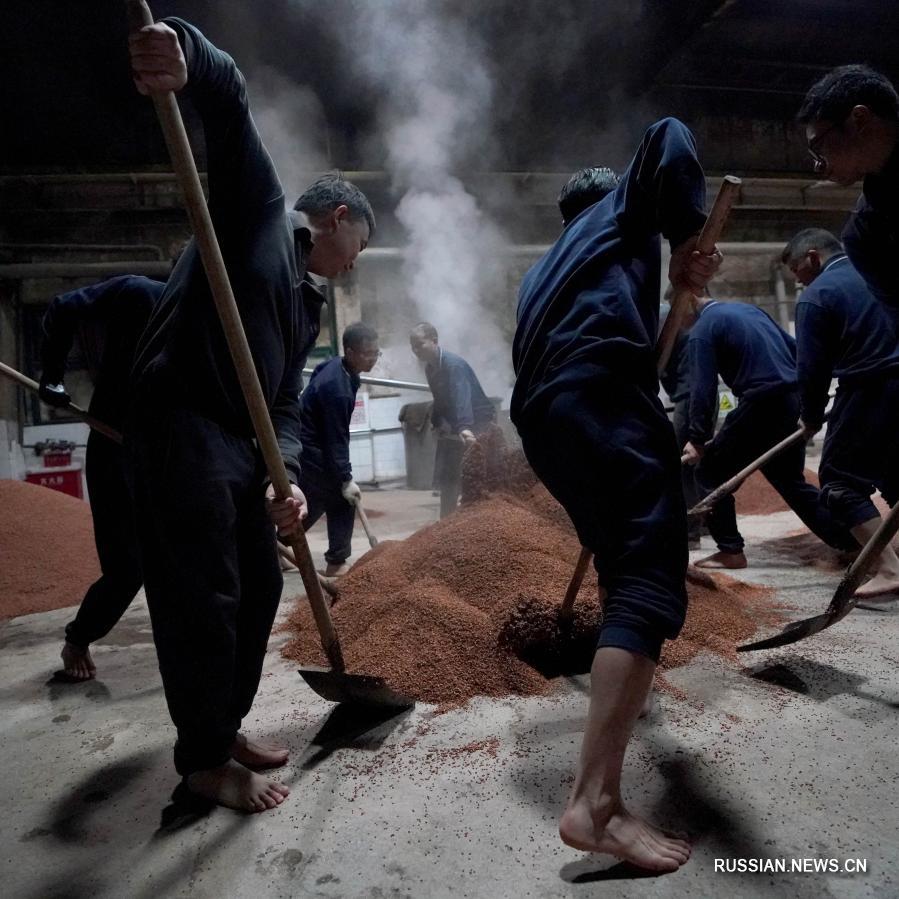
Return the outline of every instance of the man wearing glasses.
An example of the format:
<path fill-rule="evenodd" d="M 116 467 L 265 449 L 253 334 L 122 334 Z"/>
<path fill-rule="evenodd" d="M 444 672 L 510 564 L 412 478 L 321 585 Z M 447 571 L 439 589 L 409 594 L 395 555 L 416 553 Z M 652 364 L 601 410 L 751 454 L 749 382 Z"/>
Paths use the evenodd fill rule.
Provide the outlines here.
<path fill-rule="evenodd" d="M 306 531 L 324 514 L 327 520 L 329 547 L 325 555 L 327 576 L 340 576 L 350 568 L 346 563 L 350 555 L 356 505 L 361 501 L 361 490 L 353 479 L 349 448 L 349 426 L 362 373 L 372 370 L 381 354 L 376 330 L 361 322 L 347 326 L 342 339 L 344 354 L 321 363 L 316 367 L 301 397 L 301 441 L 302 445 L 300 487 L 307 499 L 308 513 L 303 523 Z"/>
<path fill-rule="evenodd" d="M 895 264 L 899 248 L 899 96 L 888 79 L 864 65 L 848 65 L 833 70 L 810 89 L 796 119 L 805 126 L 809 152 L 814 162 L 815 173 L 846 187 L 863 178 L 863 193 L 842 235 L 844 247 L 853 264 L 878 299 L 892 306 L 899 306 L 899 272 Z"/>

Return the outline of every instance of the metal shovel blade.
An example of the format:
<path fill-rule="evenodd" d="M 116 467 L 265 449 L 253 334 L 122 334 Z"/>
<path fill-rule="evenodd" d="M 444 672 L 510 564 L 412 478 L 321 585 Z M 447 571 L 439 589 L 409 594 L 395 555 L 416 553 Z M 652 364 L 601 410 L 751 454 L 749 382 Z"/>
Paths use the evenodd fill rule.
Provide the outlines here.
<path fill-rule="evenodd" d="M 401 694 L 389 687 L 384 679 L 368 675 L 352 674 L 314 666 L 299 669 L 299 673 L 314 692 L 330 702 L 401 709 L 410 708 L 416 703 L 414 699 Z"/>
<path fill-rule="evenodd" d="M 857 604 L 857 599 L 851 595 L 843 602 L 832 602 L 829 608 L 822 614 L 787 625 L 781 633 L 749 644 L 745 644 L 737 647 L 737 652 L 745 652 L 778 647 L 794 643 L 820 632 L 841 620 L 849 614 Z"/>

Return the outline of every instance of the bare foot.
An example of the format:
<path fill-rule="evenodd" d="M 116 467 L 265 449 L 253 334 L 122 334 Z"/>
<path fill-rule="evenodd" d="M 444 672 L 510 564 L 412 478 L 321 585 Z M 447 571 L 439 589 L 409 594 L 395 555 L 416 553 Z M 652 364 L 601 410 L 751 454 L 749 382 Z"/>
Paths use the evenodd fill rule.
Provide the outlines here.
<path fill-rule="evenodd" d="M 82 648 L 65 641 L 61 654 L 64 667 L 65 675 L 73 680 L 86 680 L 93 679 L 96 675 L 96 669 L 88 648 Z"/>
<path fill-rule="evenodd" d="M 194 772 L 186 778 L 187 787 L 190 792 L 223 806 L 245 812 L 260 812 L 272 809 L 281 804 L 290 792 L 287 786 L 250 770 L 232 759 L 217 768 Z"/>
<path fill-rule="evenodd" d="M 575 849 L 612 855 L 643 869 L 662 872 L 676 870 L 689 859 L 691 851 L 690 845 L 682 840 L 666 836 L 662 831 L 628 812 L 619 801 L 610 814 L 598 814 L 592 817 L 587 801 L 578 801 L 567 808 L 561 819 L 559 830 L 562 841 Z"/>
<path fill-rule="evenodd" d="M 855 597 L 866 600 L 870 600 L 876 597 L 881 602 L 889 602 L 899 597 L 899 577 L 891 574 L 878 573 L 870 580 L 855 591 Z"/>
<path fill-rule="evenodd" d="M 727 569 L 734 570 L 748 568 L 748 563 L 745 554 L 741 552 L 736 553 L 722 552 L 719 551 L 696 562 L 694 566 L 698 568 Z"/>
<path fill-rule="evenodd" d="M 350 570 L 351 566 L 349 563 L 343 562 L 345 563 L 328 563 L 324 573 L 326 577 L 339 577 L 345 574 Z"/>
<path fill-rule="evenodd" d="M 231 749 L 231 757 L 245 767 L 253 769 L 267 769 L 281 767 L 288 761 L 289 751 L 286 747 L 275 746 L 261 741 L 251 740 L 239 732 Z"/>

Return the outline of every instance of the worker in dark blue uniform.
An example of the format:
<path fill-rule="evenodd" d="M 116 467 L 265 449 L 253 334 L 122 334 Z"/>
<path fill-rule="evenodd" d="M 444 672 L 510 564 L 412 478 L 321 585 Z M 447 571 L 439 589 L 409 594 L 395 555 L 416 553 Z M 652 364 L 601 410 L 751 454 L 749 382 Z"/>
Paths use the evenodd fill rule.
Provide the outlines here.
<path fill-rule="evenodd" d="M 840 383 L 828 421 L 819 470 L 823 500 L 836 517 L 848 527 L 859 544 L 864 546 L 877 530 L 882 520 L 870 497 L 878 489 L 891 506 L 899 499 L 899 360 L 899 312 L 876 300 L 849 260 L 836 236 L 822 229 L 807 229 L 797 234 L 783 250 L 782 261 L 805 288 L 799 296 L 796 309 L 796 331 L 801 421 L 810 437 L 822 427 L 832 377 Z M 891 546 L 885 548 L 872 578 L 855 592 L 861 597 L 889 596 L 899 590 L 899 558 Z"/>
<path fill-rule="evenodd" d="M 560 835 L 567 844 L 586 851 L 607 852 L 652 870 L 673 870 L 689 858 L 689 844 L 669 837 L 625 809 L 620 793 L 621 767 L 632 729 L 647 697 L 663 641 L 677 636 L 686 614 L 686 518 L 677 445 L 659 397 L 654 348 L 658 331 L 662 234 L 673 247 L 669 275 L 675 287 L 701 291 L 715 270 L 717 259 L 695 252 L 697 234 L 704 222 L 705 181 L 690 131 L 676 119 L 664 119 L 649 129 L 619 183 L 602 168 L 574 175 L 559 199 L 566 225 L 558 241 L 526 274 L 520 289 L 513 352 L 516 379 L 510 410 L 531 466 L 571 518 L 582 545 L 593 551 L 600 584 L 605 591 L 604 614 L 591 675 L 590 710 L 574 787 L 560 824 Z M 605 189 L 590 190 L 590 183 L 598 180 Z"/>
<path fill-rule="evenodd" d="M 43 319 L 42 368 L 39 393 L 42 400 L 52 406 L 63 407 L 71 401 L 64 387 L 65 362 L 76 338 L 94 387 L 88 411 L 94 418 L 122 432 L 128 397 L 127 385 L 137 343 L 166 284 L 140 276 L 124 275 L 62 294 L 52 300 Z M 86 592 L 74 620 L 66 626 L 62 656 L 65 674 L 72 680 L 92 679 L 97 672 L 88 647 L 109 633 L 131 603 L 142 583 L 130 488 L 126 475 L 123 446 L 93 429 L 89 434 L 86 455 L 86 474 L 96 547 L 102 575 Z"/>
<path fill-rule="evenodd" d="M 846 65 L 833 70 L 817 82 L 809 91 L 797 117 L 805 127 L 808 147 L 817 175 L 845 186 L 863 179 L 863 193 L 842 234 L 845 249 L 852 263 L 877 299 L 893 307 L 899 307 L 899 269 L 896 264 L 899 247 L 899 96 L 887 78 L 864 65 Z"/>
<path fill-rule="evenodd" d="M 214 802 L 245 811 L 263 811 L 284 801 L 288 787 L 252 770 L 284 764 L 288 750 L 248 740 L 239 730 L 255 696 L 282 586 L 272 521 L 285 536 L 299 528 L 306 503 L 296 483 L 300 478 L 299 395 L 302 368 L 318 333 L 322 297 L 306 272 L 329 278 L 351 268 L 375 226 L 369 203 L 357 188 L 334 175 L 318 180 L 287 213 L 282 188 L 250 114 L 244 80 L 232 59 L 186 22 L 170 19 L 142 29 L 130 38 L 131 64 L 139 91 L 186 89 L 205 131 L 210 211 L 266 402 L 293 486 L 291 499 L 274 504 L 255 436 L 195 243 L 186 246 L 137 350 L 128 433 L 133 463 L 141 561 L 160 669 L 170 714 L 177 729 L 175 760 L 184 788 Z"/>
<path fill-rule="evenodd" d="M 440 514 L 442 518 L 457 509 L 461 487 L 461 469 L 464 452 L 495 419 L 495 408 L 485 393 L 473 369 L 463 358 L 440 347 L 437 329 L 429 322 L 421 322 L 410 331 L 410 345 L 413 353 L 425 366 L 425 374 L 433 397 L 432 424 L 438 435 L 435 462 L 435 483 L 440 491 L 441 505 Z"/>
<path fill-rule="evenodd" d="M 306 499 L 308 511 L 303 526 L 307 531 L 322 515 L 326 515 L 329 546 L 325 555 L 327 576 L 340 576 L 348 570 L 347 560 L 351 554 L 356 505 L 361 502 L 362 494 L 354 479 L 350 459 L 350 424 L 360 383 L 360 374 L 372 370 L 380 355 L 377 331 L 361 321 L 348 326 L 342 335 L 343 356 L 333 357 L 317 366 L 301 396 L 301 436 L 302 446 L 300 487 Z"/>
<path fill-rule="evenodd" d="M 798 428 L 799 404 L 795 341 L 762 310 L 751 304 L 735 302 L 724 303 L 707 298 L 700 300 L 688 343 L 690 363 L 691 396 L 689 440 L 684 448 L 688 464 L 698 464 L 697 477 L 706 493 L 714 489 Z M 857 545 L 846 528 L 837 522 L 819 500 L 819 489 L 805 480 L 805 444 L 801 442 L 786 449 L 761 468 L 761 472 L 809 529 L 832 547 L 849 550 Z M 700 567 L 745 568 L 744 542 L 738 528 L 733 494 L 721 499 L 705 518 L 719 551 L 695 564 Z M 718 374 L 739 401 L 736 409 L 729 414 L 717 436 L 714 431 L 718 413 Z"/>
<path fill-rule="evenodd" d="M 660 381 L 673 406 L 672 423 L 678 446 L 683 446 L 689 439 L 689 411 L 690 401 L 689 356 L 687 349 L 689 330 L 689 322 L 677 333 L 666 368 L 660 374 Z M 691 508 L 699 501 L 701 493 L 696 479 L 695 466 L 683 465 L 681 469 L 681 481 L 687 508 Z M 688 549 L 699 549 L 702 532 L 702 522 L 700 517 L 695 516 L 688 519 Z M 670 305 L 666 302 L 661 306 L 659 327 L 661 332 L 670 310 Z"/>

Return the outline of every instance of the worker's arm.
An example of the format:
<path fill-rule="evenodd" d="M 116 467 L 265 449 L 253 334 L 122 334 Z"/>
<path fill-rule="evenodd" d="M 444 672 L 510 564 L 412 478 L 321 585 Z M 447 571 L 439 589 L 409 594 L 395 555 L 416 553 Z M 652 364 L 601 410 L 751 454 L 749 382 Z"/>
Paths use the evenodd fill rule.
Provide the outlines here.
<path fill-rule="evenodd" d="M 895 244 L 895 226 L 882 220 L 881 215 L 870 208 L 862 195 L 855 212 L 851 216 L 842 234 L 844 245 L 853 265 L 862 276 L 871 292 L 878 300 L 894 308 L 899 307 L 899 270 L 897 266 L 897 248 Z"/>
<path fill-rule="evenodd" d="M 284 463 L 290 479 L 293 483 L 298 483 L 301 471 L 300 410 L 299 396 L 302 384 L 302 361 L 298 357 L 288 366 L 270 411 L 270 415 Z"/>
<path fill-rule="evenodd" d="M 56 406 L 66 406 L 70 399 L 64 388 L 64 377 L 67 357 L 72 347 L 76 330 L 80 321 L 101 319 L 109 314 L 110 309 L 130 280 L 130 276 L 121 276 L 81 288 L 56 296 L 50 303 L 42 321 L 42 330 L 40 395 L 44 402 Z"/>
<path fill-rule="evenodd" d="M 828 394 L 839 344 L 839 335 L 832 333 L 826 310 L 818 303 L 818 294 L 808 295 L 815 290 L 814 285 L 805 290 L 796 305 L 797 372 L 800 392 L 800 413 L 803 424 L 810 433 L 817 432 L 823 423 Z"/>
<path fill-rule="evenodd" d="M 635 155 L 616 190 L 616 216 L 624 234 L 646 237 L 660 233 L 676 248 L 698 233 L 705 222 L 705 177 L 697 157 L 694 137 L 683 123 L 673 118 L 666 118 L 656 123 L 647 130 Z"/>
<path fill-rule="evenodd" d="M 268 214 L 283 214 L 283 192 L 270 158 L 263 145 L 250 114 L 244 78 L 231 57 L 211 44 L 197 28 L 178 18 L 167 18 L 131 36 L 130 45 L 133 69 L 138 90 L 183 88 L 200 116 L 205 134 L 210 210 L 219 238 L 233 240 L 250 230 L 255 220 Z"/>
<path fill-rule="evenodd" d="M 689 355 L 690 383 L 689 442 L 698 448 L 703 446 L 713 438 L 718 411 L 718 370 L 714 345 L 708 340 L 694 333 L 688 341 L 687 350 Z"/>
<path fill-rule="evenodd" d="M 316 419 L 320 424 L 323 461 L 326 470 L 343 484 L 353 480 L 349 446 L 350 440 L 349 425 L 355 404 L 355 394 L 348 385 L 340 385 L 335 378 L 318 395 L 318 415 Z"/>
<path fill-rule="evenodd" d="M 453 425 L 456 434 L 463 437 L 467 442 L 474 440 L 473 428 L 475 423 L 473 405 L 471 384 L 468 374 L 462 365 L 452 364 L 448 372 L 449 400 Z"/>

